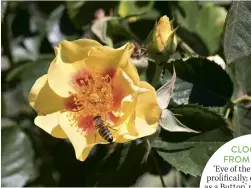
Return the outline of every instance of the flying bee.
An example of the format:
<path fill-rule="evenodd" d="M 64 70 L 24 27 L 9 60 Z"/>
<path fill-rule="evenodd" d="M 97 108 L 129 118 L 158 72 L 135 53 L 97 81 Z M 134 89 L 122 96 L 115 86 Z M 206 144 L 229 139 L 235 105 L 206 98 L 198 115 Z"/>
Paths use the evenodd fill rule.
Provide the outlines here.
<path fill-rule="evenodd" d="M 111 132 L 107 127 L 108 126 L 104 124 L 106 123 L 101 119 L 101 116 L 94 116 L 93 121 L 94 119 L 94 124 L 95 128 L 102 138 L 106 140 L 107 142 L 112 143 L 113 141 L 113 136 Z"/>

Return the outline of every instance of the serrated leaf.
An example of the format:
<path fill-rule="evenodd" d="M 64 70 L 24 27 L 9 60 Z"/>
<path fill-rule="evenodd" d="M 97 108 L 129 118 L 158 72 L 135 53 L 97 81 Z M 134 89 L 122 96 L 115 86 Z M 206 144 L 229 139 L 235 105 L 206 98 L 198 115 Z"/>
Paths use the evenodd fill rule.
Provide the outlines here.
<path fill-rule="evenodd" d="M 173 75 L 170 81 L 162 86 L 162 87 L 157 90 L 157 95 L 158 103 L 161 109 L 165 109 L 167 108 L 171 98 L 174 86 L 176 79 L 176 75 L 175 68 L 173 68 Z"/>
<path fill-rule="evenodd" d="M 1 166 L 1 185 L 5 187 L 22 187 L 28 183 L 36 178 L 38 174 L 37 169 L 34 163 L 34 152 L 32 148 L 32 144 L 27 136 L 15 123 L 10 120 L 5 120 L 1 119 L 3 124 L 1 128 L 2 134 L 2 140 L 1 147 L 2 145 L 1 158 L 2 161 Z"/>
<path fill-rule="evenodd" d="M 228 127 L 228 123 L 223 116 L 208 108 L 196 105 L 189 104 L 187 105 L 180 105 L 176 107 L 170 109 L 174 115 L 175 114 L 177 119 L 182 123 L 188 127 L 192 129 L 204 132 L 204 131 L 213 130 L 214 128 L 221 127 Z"/>
<path fill-rule="evenodd" d="M 251 55 L 251 40 L 250 33 L 251 23 L 249 19 L 251 16 L 251 2 L 249 1 L 235 1 L 232 5 L 230 11 L 229 9 L 228 15 L 226 20 L 226 24 L 224 38 L 224 52 L 226 59 L 227 63 L 231 63 L 237 59 L 247 56 Z"/>
<path fill-rule="evenodd" d="M 194 176 L 201 176 L 205 166 L 206 166 L 207 162 L 217 149 L 228 141 L 232 139 L 232 135 L 227 135 L 219 128 L 214 130 L 204 133 L 200 135 L 191 137 L 178 142 L 169 142 L 162 138 L 159 139 L 154 142 L 154 146 L 161 157 L 165 159 L 169 163 L 176 168 L 186 174 L 190 174 Z M 185 137 L 180 133 L 173 134 L 172 132 L 172 136 L 179 137 Z M 171 135 L 165 135 L 167 136 L 171 137 Z"/>
<path fill-rule="evenodd" d="M 179 121 L 188 127 L 194 130 L 202 131 L 202 134 L 188 133 L 177 133 L 166 131 L 163 129 L 158 139 L 154 140 L 153 147 L 156 149 L 160 156 L 176 168 L 187 174 L 190 174 L 194 176 L 200 176 L 206 164 L 209 159 L 218 148 L 226 142 L 233 138 L 232 133 L 227 127 L 228 125 L 224 118 L 214 112 L 202 107 L 193 105 L 185 105 L 170 109 L 176 116 Z"/>
<path fill-rule="evenodd" d="M 170 72 L 172 72 L 173 66 L 175 67 L 176 71 L 177 77 L 173 92 L 172 99 L 175 103 L 180 104 L 194 103 L 205 106 L 224 106 L 230 99 L 232 95 L 233 91 L 233 85 L 231 80 L 227 73 L 220 66 L 213 62 L 204 58 L 190 58 L 186 60 L 181 60 L 174 61 L 165 65 L 168 70 L 170 70 L 166 73 L 170 76 Z"/>
<path fill-rule="evenodd" d="M 160 126 L 164 129 L 171 132 L 184 132 L 195 133 L 199 133 L 199 132 L 192 129 L 191 129 L 180 122 L 170 110 L 166 109 L 162 111 L 161 117 L 159 123 Z"/>

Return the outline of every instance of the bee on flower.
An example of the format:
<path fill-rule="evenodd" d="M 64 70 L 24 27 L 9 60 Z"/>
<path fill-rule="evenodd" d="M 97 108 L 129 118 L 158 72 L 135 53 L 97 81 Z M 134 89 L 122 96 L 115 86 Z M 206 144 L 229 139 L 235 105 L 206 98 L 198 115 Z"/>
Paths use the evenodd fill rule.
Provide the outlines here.
<path fill-rule="evenodd" d="M 47 73 L 36 80 L 29 94 L 29 102 L 33 109 L 37 112 L 37 116 L 34 121 L 37 126 L 53 136 L 59 138 L 68 138 L 73 145 L 77 160 L 84 161 L 95 144 L 106 144 L 112 142 L 123 143 L 153 134 L 156 130 L 159 118 L 161 114 L 161 110 L 157 102 L 157 97 L 156 92 L 152 86 L 146 82 L 140 80 L 137 71 L 130 58 L 134 47 L 130 42 L 117 49 L 114 49 L 107 46 L 103 46 L 94 40 L 84 39 L 72 41 L 61 41 L 55 49 L 56 55 L 49 68 Z"/>

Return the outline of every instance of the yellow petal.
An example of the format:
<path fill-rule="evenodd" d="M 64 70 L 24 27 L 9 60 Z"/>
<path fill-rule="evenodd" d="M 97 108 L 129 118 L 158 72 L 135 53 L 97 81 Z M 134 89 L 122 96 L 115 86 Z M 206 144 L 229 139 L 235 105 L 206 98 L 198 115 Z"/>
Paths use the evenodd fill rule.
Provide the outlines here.
<path fill-rule="evenodd" d="M 140 81 L 139 75 L 137 70 L 135 66 L 132 62 L 131 59 L 128 59 L 127 64 L 126 62 L 124 66 L 121 66 L 121 67 L 126 74 L 131 78 L 136 85 L 138 85 Z"/>
<path fill-rule="evenodd" d="M 47 75 L 44 75 L 38 79 L 33 86 L 29 94 L 29 102 L 32 107 L 38 114 L 38 115 L 35 120 L 35 124 L 50 134 L 55 137 L 62 138 L 66 138 L 66 136 L 61 128 L 59 127 L 58 122 L 58 117 L 59 111 L 63 109 L 64 108 L 63 103 L 63 98 L 62 98 L 55 94 L 49 86 L 48 84 Z"/>
<path fill-rule="evenodd" d="M 161 112 L 161 110 L 157 102 L 157 96 L 155 91 L 153 87 L 147 83 L 145 82 L 140 82 L 140 87 L 147 89 L 147 91 L 143 93 L 139 93 L 136 106 L 135 111 L 131 113 L 129 117 L 128 116 L 126 120 L 120 127 L 120 137 L 119 135 L 117 139 L 116 138 L 117 142 L 125 142 L 146 136 L 153 134 L 156 130 Z"/>
<path fill-rule="evenodd" d="M 61 112 L 56 112 L 43 116 L 38 116 L 36 117 L 34 122 L 35 124 L 36 125 L 48 133 L 57 138 L 67 138 L 67 136 L 61 128 L 58 123 L 58 117 L 60 113 Z"/>
<path fill-rule="evenodd" d="M 35 111 L 39 114 L 43 114 L 43 115 L 58 111 L 63 109 L 64 107 L 64 99 L 57 95 L 50 87 L 48 83 L 47 75 L 44 75 L 38 79 L 33 86 L 29 94 L 28 99 L 30 104 Z"/>
<path fill-rule="evenodd" d="M 120 127 L 119 131 L 119 135 L 117 135 L 116 142 L 121 143 L 127 142 L 133 140 L 147 136 L 152 134 L 155 133 L 158 125 L 158 122 L 156 122 L 150 125 L 148 123 L 145 119 L 141 118 L 136 116 L 136 111 L 134 111 Z"/>
<path fill-rule="evenodd" d="M 89 51 L 94 47 L 102 46 L 101 44 L 93 40 L 85 39 L 81 39 L 79 40 L 71 41 L 67 41 L 65 40 L 61 41 L 55 49 L 56 56 L 52 63 L 51 64 L 48 71 L 48 78 L 50 87 L 59 95 L 62 97 L 67 97 L 69 96 L 69 92 L 75 92 L 74 88 L 73 81 L 74 74 L 80 70 L 86 68 L 85 64 L 84 59 L 87 58 Z"/>
<path fill-rule="evenodd" d="M 115 74 L 118 68 L 122 68 L 122 69 L 137 86 L 139 82 L 139 76 L 135 67 L 131 62 L 130 57 L 133 49 L 133 45 L 131 43 L 127 43 L 127 44 L 121 47 L 122 48 L 115 49 L 105 46 L 92 47 L 87 56 L 83 56 L 83 59 L 78 58 L 77 61 L 70 63 L 63 63 L 61 56 L 63 55 L 58 55 L 53 61 L 49 68 L 48 75 L 49 84 L 52 89 L 59 95 L 63 97 L 68 97 L 70 92 L 74 92 L 73 78 L 76 73 L 80 71 L 85 69 L 93 73 L 96 72 L 106 72 L 109 74 Z"/>
<path fill-rule="evenodd" d="M 120 68 L 119 68 L 114 78 L 113 88 L 114 86 L 113 92 L 115 93 L 114 98 L 114 105 L 116 106 L 120 106 L 120 108 L 116 110 L 116 112 L 120 117 L 120 121 L 118 122 L 123 122 L 135 108 L 136 106 L 136 101 L 138 93 L 144 92 L 148 91 L 143 88 L 141 88 L 134 84 L 134 83 L 128 75 Z M 120 98 L 122 99 L 120 102 Z M 123 99 L 121 97 L 122 95 Z"/>
<path fill-rule="evenodd" d="M 75 152 L 76 158 L 81 161 L 84 161 L 87 157 L 92 148 L 92 147 L 101 142 L 102 143 L 103 142 L 102 137 L 101 139 L 99 135 L 96 136 L 96 139 L 94 134 L 89 134 L 86 136 L 83 134 L 82 134 L 80 129 L 75 125 L 74 126 L 70 120 L 69 122 L 69 114 L 68 112 L 64 112 L 59 115 L 59 123 L 61 127 L 64 131 L 70 140 L 74 148 Z"/>
<path fill-rule="evenodd" d="M 56 93 L 62 97 L 66 97 L 65 98 L 69 96 L 69 92 L 73 92 L 75 91 L 73 83 L 73 76 L 76 72 L 77 71 L 73 64 L 59 62 L 59 58 L 56 57 L 51 64 L 48 71 L 48 81 L 50 86 L 53 90 Z M 84 63 L 83 61 L 83 65 L 84 67 Z"/>
<path fill-rule="evenodd" d="M 88 53 L 92 47 L 95 47 L 102 46 L 101 44 L 94 40 L 86 39 L 81 39 L 77 40 L 71 41 L 62 40 L 55 49 L 56 56 L 59 58 L 58 62 L 59 61 L 66 63 L 73 63 L 80 60 L 85 59 L 88 55 Z"/>
<path fill-rule="evenodd" d="M 98 47 L 94 47 L 90 52 L 88 57 L 85 62 L 86 62 L 86 66 L 90 69 L 93 69 L 98 71 L 103 70 L 108 70 L 112 69 L 115 70 L 119 68 L 123 68 L 122 69 L 135 83 L 136 84 L 139 82 L 139 78 L 136 67 L 131 63 L 130 57 L 132 53 L 134 47 L 132 43 L 128 43 L 123 46 L 117 49 L 114 49 L 106 46 Z"/>
<path fill-rule="evenodd" d="M 140 83 L 140 87 L 143 88 L 147 89 L 148 91 L 143 93 L 139 95 L 136 108 L 136 115 L 137 117 L 145 119 L 148 124 L 150 125 L 155 123 L 158 122 L 159 119 L 162 111 L 158 104 L 157 99 L 157 95 L 155 89 L 149 84 L 147 82 L 141 81 Z"/>

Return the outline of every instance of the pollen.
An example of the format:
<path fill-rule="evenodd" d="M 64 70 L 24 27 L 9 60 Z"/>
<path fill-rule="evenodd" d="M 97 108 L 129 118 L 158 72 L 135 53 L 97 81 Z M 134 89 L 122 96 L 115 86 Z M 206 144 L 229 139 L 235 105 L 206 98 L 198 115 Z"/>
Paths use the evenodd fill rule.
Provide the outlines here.
<path fill-rule="evenodd" d="M 75 120 L 77 120 L 81 117 L 87 117 L 100 115 L 103 118 L 105 118 L 106 114 L 111 111 L 113 105 L 113 101 L 112 82 L 111 78 L 108 74 L 104 76 L 99 73 L 95 73 L 95 75 L 88 75 L 88 74 L 77 80 L 74 84 L 76 92 L 74 93 L 70 93 L 74 107 L 70 110 L 73 112 L 73 116 Z"/>

